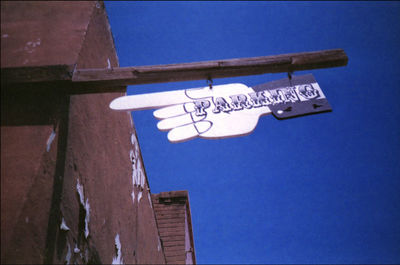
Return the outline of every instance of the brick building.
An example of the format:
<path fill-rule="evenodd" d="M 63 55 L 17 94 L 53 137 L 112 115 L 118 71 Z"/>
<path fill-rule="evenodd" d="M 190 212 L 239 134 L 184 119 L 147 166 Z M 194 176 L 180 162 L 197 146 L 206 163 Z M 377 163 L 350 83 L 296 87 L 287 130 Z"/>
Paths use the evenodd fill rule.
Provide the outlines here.
<path fill-rule="evenodd" d="M 1 1 L 1 8 L 1 263 L 66 263 L 121 263 L 130 264 L 153 263 L 161 264 L 172 263 L 188 264 L 196 262 L 195 258 L 189 199 L 187 191 L 164 192 L 157 194 L 151 194 L 133 122 L 130 113 L 111 111 L 108 106 L 112 99 L 125 94 L 126 87 L 114 88 L 78 87 L 73 85 L 71 80 L 73 72 L 78 69 L 118 67 L 118 59 L 103 2 L 61 2 L 55 1 L 31 2 Z"/>

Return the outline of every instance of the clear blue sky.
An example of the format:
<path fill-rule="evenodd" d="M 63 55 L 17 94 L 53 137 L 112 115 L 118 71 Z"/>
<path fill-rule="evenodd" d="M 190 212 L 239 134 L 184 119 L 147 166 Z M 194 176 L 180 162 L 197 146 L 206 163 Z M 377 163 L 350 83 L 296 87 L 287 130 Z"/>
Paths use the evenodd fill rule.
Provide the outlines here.
<path fill-rule="evenodd" d="M 152 193 L 173 190 L 189 190 L 197 261 L 202 263 L 400 263 L 400 7 L 400 2 L 256 2 L 105 2 L 121 66 L 135 66 L 261 56 L 328 49 L 343 48 L 349 57 L 349 64 L 345 67 L 298 72 L 294 74 L 313 73 L 333 108 L 333 112 L 280 121 L 269 115 L 261 118 L 255 131 L 249 136 L 219 140 L 197 139 L 175 145 L 167 141 L 167 133 L 158 130 L 151 110 L 134 112 L 133 116 Z M 206 86 L 206 80 L 130 86 L 127 94 L 136 94 Z M 283 78 L 286 74 L 267 74 L 214 80 L 214 85 L 238 82 L 251 86 Z"/>

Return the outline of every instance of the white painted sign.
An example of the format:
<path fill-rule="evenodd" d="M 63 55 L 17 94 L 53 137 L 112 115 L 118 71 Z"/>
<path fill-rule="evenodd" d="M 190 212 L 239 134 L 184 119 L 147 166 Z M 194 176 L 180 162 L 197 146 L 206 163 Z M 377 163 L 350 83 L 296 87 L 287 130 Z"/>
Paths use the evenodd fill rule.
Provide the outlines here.
<path fill-rule="evenodd" d="M 215 139 L 246 135 L 251 133 L 255 128 L 260 116 L 272 113 L 275 108 L 274 115 L 279 117 L 292 109 L 293 104 L 325 98 L 315 79 L 313 83 L 274 88 L 269 88 L 259 91 L 240 83 L 218 85 L 211 88 L 207 87 L 154 93 L 126 96 L 115 99 L 110 104 L 110 108 L 114 110 L 129 111 L 160 108 L 154 112 L 154 116 L 160 120 L 156 126 L 162 131 L 169 131 L 168 138 L 172 143 L 182 142 L 197 137 Z"/>

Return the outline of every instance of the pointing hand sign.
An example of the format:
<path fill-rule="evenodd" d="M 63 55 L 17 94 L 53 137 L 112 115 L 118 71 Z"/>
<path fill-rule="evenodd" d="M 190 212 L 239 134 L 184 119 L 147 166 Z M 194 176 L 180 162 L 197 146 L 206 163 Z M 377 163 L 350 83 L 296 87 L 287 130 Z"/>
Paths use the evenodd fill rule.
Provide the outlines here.
<path fill-rule="evenodd" d="M 146 94 L 121 97 L 114 100 L 110 103 L 110 108 L 116 110 L 139 110 L 164 107 L 154 112 L 154 116 L 161 120 L 156 126 L 163 131 L 171 130 L 168 134 L 168 139 L 172 142 L 182 142 L 199 136 L 203 138 L 221 138 L 244 135 L 248 134 L 254 130 L 260 116 L 271 112 L 268 106 L 264 106 L 254 107 L 248 100 L 247 94 L 254 93 L 253 89 L 242 84 L 229 84 L 215 86 L 211 89 L 208 87 Z"/>
<path fill-rule="evenodd" d="M 172 143 L 182 142 L 197 137 L 215 139 L 246 135 L 254 131 L 260 116 L 272 113 L 278 118 L 287 118 L 302 115 L 330 111 L 330 106 L 315 79 L 310 75 L 294 77 L 292 80 L 284 79 L 256 86 L 252 88 L 240 83 L 220 85 L 215 86 L 211 88 L 207 87 L 145 94 L 126 96 L 115 99 L 110 104 L 110 109 L 129 111 L 160 108 L 153 113 L 156 118 L 161 119 L 156 126 L 162 131 L 169 131 L 168 138 Z"/>

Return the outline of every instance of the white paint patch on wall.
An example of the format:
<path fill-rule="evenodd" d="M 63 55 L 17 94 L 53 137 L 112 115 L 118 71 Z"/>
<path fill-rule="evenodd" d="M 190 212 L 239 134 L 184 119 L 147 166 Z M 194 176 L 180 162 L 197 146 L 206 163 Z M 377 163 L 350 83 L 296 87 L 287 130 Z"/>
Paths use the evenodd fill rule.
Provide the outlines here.
<path fill-rule="evenodd" d="M 85 222 L 85 238 L 88 238 L 89 234 L 89 229 L 90 213 L 90 206 L 88 202 L 88 197 L 86 200 L 85 206 L 84 206 L 86 211 Z"/>
<path fill-rule="evenodd" d="M 75 244 L 74 251 L 75 254 L 80 253 L 80 249 L 78 248 L 77 244 Z"/>
<path fill-rule="evenodd" d="M 84 200 L 83 187 L 84 186 L 80 185 L 79 178 L 77 180 L 77 186 L 76 186 L 78 194 L 79 194 L 81 204 L 84 206 Z"/>
<path fill-rule="evenodd" d="M 140 159 L 137 159 L 136 165 L 137 165 L 135 169 L 134 170 L 135 184 L 143 190 L 144 188 L 145 178 L 142 163 Z"/>
<path fill-rule="evenodd" d="M 135 173 L 136 169 L 135 171 L 136 158 L 135 154 L 133 150 L 130 150 L 130 160 L 132 164 L 132 183 L 134 187 L 136 184 L 136 178 Z"/>
<path fill-rule="evenodd" d="M 138 201 L 139 203 L 142 197 L 142 191 L 139 191 L 138 196 Z"/>
<path fill-rule="evenodd" d="M 90 205 L 87 198 L 85 203 L 84 198 L 83 186 L 79 184 L 79 179 L 77 179 L 77 189 L 80 199 L 80 201 L 86 213 L 85 218 L 85 237 L 88 238 L 89 234 L 89 230 L 90 212 Z"/>
<path fill-rule="evenodd" d="M 133 123 L 133 119 L 130 111 L 128 111 L 127 114 L 128 114 L 131 126 L 132 129 L 134 127 Z"/>
<path fill-rule="evenodd" d="M 67 253 L 65 259 L 65 264 L 68 265 L 70 264 L 71 257 L 72 253 L 71 252 L 71 248 L 69 242 L 67 242 Z"/>
<path fill-rule="evenodd" d="M 51 147 L 51 145 L 56 136 L 56 132 L 53 130 L 50 135 L 46 143 L 46 151 L 49 152 Z"/>
<path fill-rule="evenodd" d="M 62 221 L 60 227 L 60 229 L 65 231 L 69 231 L 70 229 L 66 224 L 65 220 L 62 216 Z"/>
<path fill-rule="evenodd" d="M 140 176 L 141 174 L 141 178 L 140 185 L 143 190 L 145 187 L 145 177 L 144 172 L 142 168 L 140 168 L 141 173 Z"/>
<path fill-rule="evenodd" d="M 117 256 L 113 258 L 112 264 L 125 264 L 123 263 L 121 242 L 120 241 L 119 234 L 117 234 L 115 238 L 115 247 L 117 251 L 116 255 Z"/>
<path fill-rule="evenodd" d="M 151 208 L 153 208 L 152 205 L 151 197 L 150 192 L 149 190 L 148 193 L 147 192 L 149 203 Z"/>
<path fill-rule="evenodd" d="M 131 143 L 135 148 L 136 151 L 137 149 L 138 142 L 134 133 L 132 133 L 131 136 Z"/>
<path fill-rule="evenodd" d="M 135 203 L 135 194 L 134 189 L 131 194 L 132 198 L 133 206 Z"/>
<path fill-rule="evenodd" d="M 138 187 L 139 189 L 137 196 L 137 199 L 139 203 L 141 199 L 143 195 L 143 194 L 145 179 L 142 163 L 140 159 L 140 154 L 138 142 L 135 134 L 133 132 L 131 135 L 131 139 L 132 149 L 131 149 L 129 154 L 131 163 L 132 163 L 132 182 L 133 186 L 132 190 L 132 194 L 133 205 L 135 202 L 136 196 L 135 192 L 135 188 Z"/>
<path fill-rule="evenodd" d="M 159 253 L 161 250 L 161 241 L 159 236 L 157 236 L 158 238 L 158 247 L 157 245 L 158 248 Z"/>
<path fill-rule="evenodd" d="M 133 205 L 135 204 L 135 195 L 136 177 L 135 169 L 136 157 L 134 151 L 135 150 L 130 150 L 130 160 L 132 164 L 132 193 L 131 193 Z M 134 137 L 133 133 L 131 138 Z"/>
<path fill-rule="evenodd" d="M 133 164 L 135 161 L 135 156 L 136 158 L 134 150 L 130 150 L 130 159 Z"/>
<path fill-rule="evenodd" d="M 36 47 L 41 45 L 41 40 L 42 39 L 38 38 L 34 41 L 31 41 L 27 42 L 24 48 L 24 50 L 28 53 L 32 53 L 34 52 Z"/>

